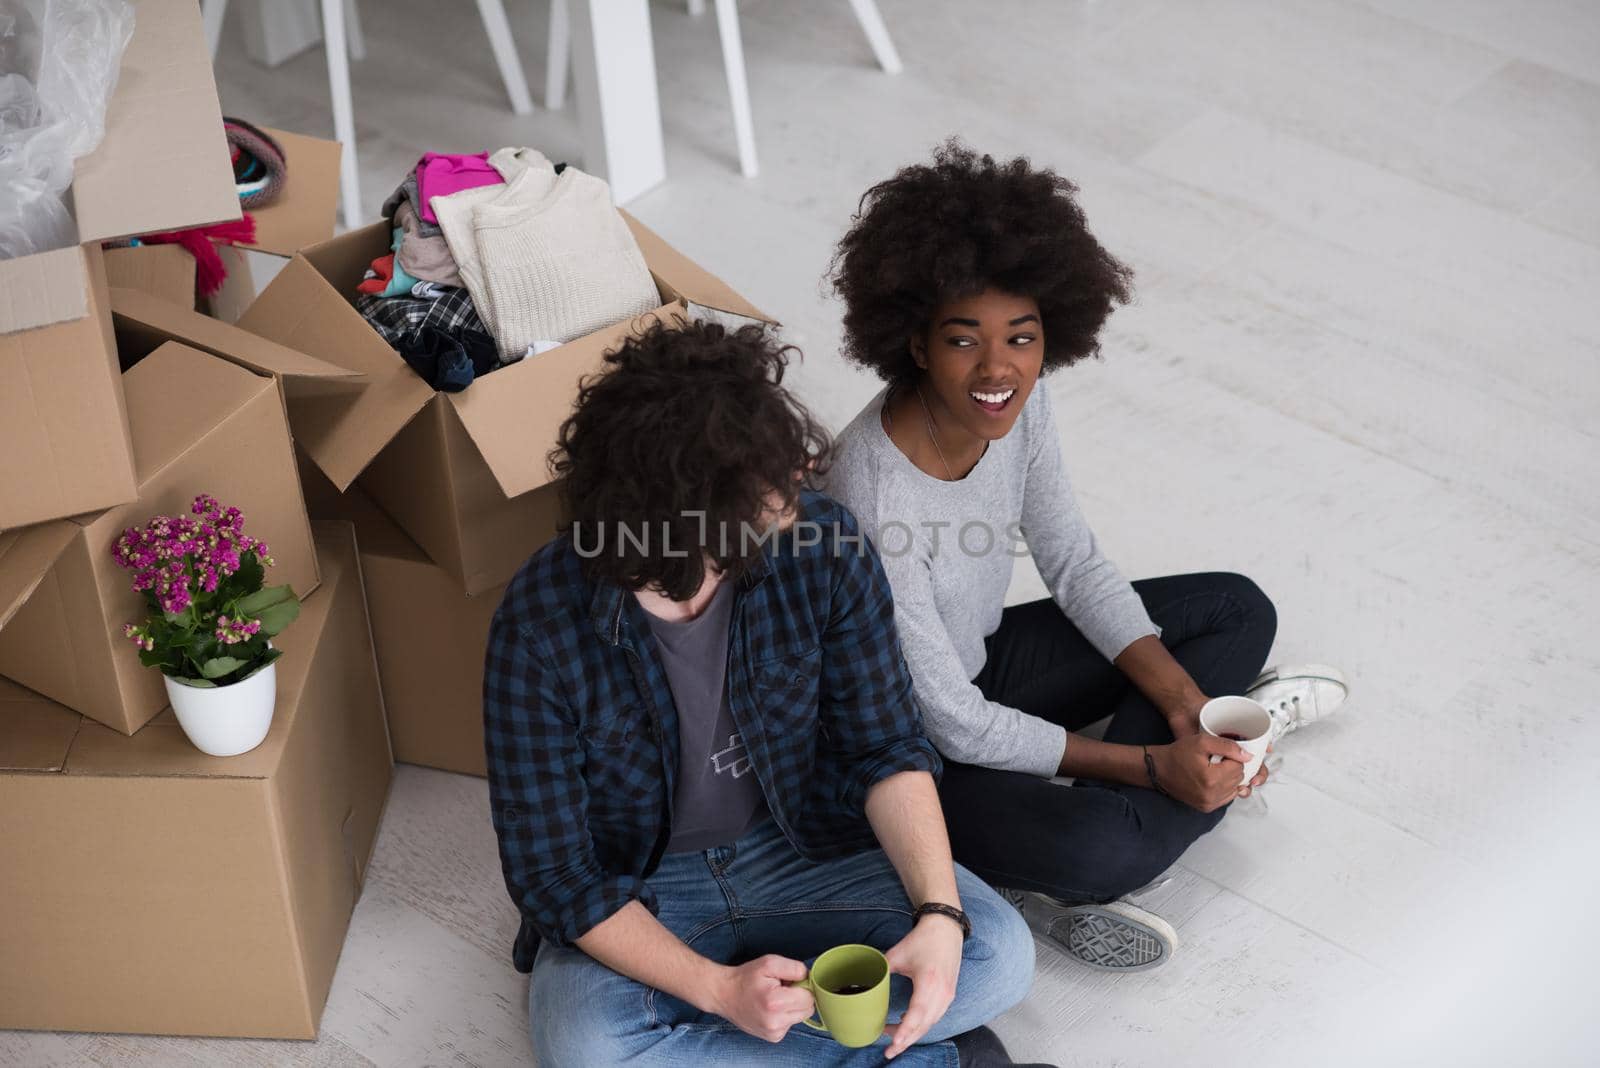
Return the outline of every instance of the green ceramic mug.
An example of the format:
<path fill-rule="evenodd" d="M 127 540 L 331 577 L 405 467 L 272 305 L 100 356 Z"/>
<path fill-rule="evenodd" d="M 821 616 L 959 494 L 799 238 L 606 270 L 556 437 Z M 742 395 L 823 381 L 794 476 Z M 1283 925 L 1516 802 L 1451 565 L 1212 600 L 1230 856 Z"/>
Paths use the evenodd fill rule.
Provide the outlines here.
<path fill-rule="evenodd" d="M 806 988 L 813 994 L 821 1022 L 809 1019 L 803 1022 L 812 1028 L 827 1032 L 841 1045 L 854 1048 L 870 1045 L 882 1035 L 887 1019 L 889 995 L 889 966 L 884 954 L 871 946 L 851 944 L 832 948 L 817 957 L 811 967 L 809 977 L 789 985 Z"/>

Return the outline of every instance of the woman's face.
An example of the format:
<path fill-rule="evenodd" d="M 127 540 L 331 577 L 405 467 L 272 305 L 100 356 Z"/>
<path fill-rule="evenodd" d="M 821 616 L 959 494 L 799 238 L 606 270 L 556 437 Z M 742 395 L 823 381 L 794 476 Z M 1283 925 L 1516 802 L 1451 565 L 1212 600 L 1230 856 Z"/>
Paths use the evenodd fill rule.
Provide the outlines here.
<path fill-rule="evenodd" d="M 951 420 L 984 440 L 999 440 L 1011 430 L 1040 373 L 1044 351 L 1044 336 L 1038 306 L 1033 298 L 1014 295 L 990 288 L 977 295 L 938 305 L 923 335 L 911 340 L 913 356 L 925 373 L 921 387 L 930 406 L 937 403 Z"/>

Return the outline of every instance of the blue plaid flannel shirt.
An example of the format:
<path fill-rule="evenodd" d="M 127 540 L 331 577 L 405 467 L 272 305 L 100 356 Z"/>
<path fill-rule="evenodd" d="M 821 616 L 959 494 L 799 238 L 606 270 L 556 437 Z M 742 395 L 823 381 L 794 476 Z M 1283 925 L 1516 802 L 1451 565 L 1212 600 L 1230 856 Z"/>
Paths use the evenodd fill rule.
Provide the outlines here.
<path fill-rule="evenodd" d="M 519 971 L 529 972 L 539 938 L 567 946 L 635 898 L 658 911 L 646 880 L 657 868 L 670 834 L 670 811 L 679 761 L 677 715 L 643 607 L 619 585 L 585 579 L 569 534 L 537 551 L 510 584 L 490 627 L 484 686 L 486 747 L 492 811 L 507 888 L 523 919 L 512 956 Z M 891 592 L 879 559 L 847 508 L 809 490 L 801 496 L 799 525 L 773 540 L 738 584 L 731 628 L 727 682 L 730 705 L 773 817 L 799 854 L 816 862 L 860 851 L 876 843 L 863 814 L 867 789 L 890 774 L 912 769 L 940 774 L 940 758 L 925 735 L 895 628 Z"/>

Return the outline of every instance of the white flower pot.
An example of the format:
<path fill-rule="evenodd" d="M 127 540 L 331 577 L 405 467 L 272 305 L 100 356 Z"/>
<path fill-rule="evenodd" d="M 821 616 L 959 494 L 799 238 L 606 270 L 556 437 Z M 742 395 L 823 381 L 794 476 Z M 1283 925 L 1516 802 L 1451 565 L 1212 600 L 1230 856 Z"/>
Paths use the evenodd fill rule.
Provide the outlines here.
<path fill-rule="evenodd" d="M 276 661 L 241 681 L 222 687 L 193 687 L 164 675 L 166 691 L 180 725 L 192 743 L 203 752 L 216 756 L 232 756 L 250 751 L 262 742 L 270 729 L 276 698 Z"/>

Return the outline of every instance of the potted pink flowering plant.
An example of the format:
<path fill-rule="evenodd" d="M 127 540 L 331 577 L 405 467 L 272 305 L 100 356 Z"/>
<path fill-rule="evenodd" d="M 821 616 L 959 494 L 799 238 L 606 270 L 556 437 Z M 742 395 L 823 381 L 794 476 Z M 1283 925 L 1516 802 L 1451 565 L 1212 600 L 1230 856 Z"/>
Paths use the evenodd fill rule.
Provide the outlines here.
<path fill-rule="evenodd" d="M 244 517 L 237 507 L 223 507 L 216 499 L 203 493 L 194 500 L 189 516 L 155 516 L 142 529 L 128 528 L 111 549 L 116 563 L 134 573 L 133 589 L 144 595 L 151 613 L 144 622 L 126 624 L 124 634 L 138 646 L 141 663 L 161 670 L 173 709 L 188 738 L 202 751 L 219 756 L 240 754 L 257 746 L 269 730 L 276 694 L 275 661 L 281 653 L 269 641 L 298 616 L 299 603 L 290 586 L 265 587 L 265 572 L 273 563 L 266 544 L 244 534 Z"/>

